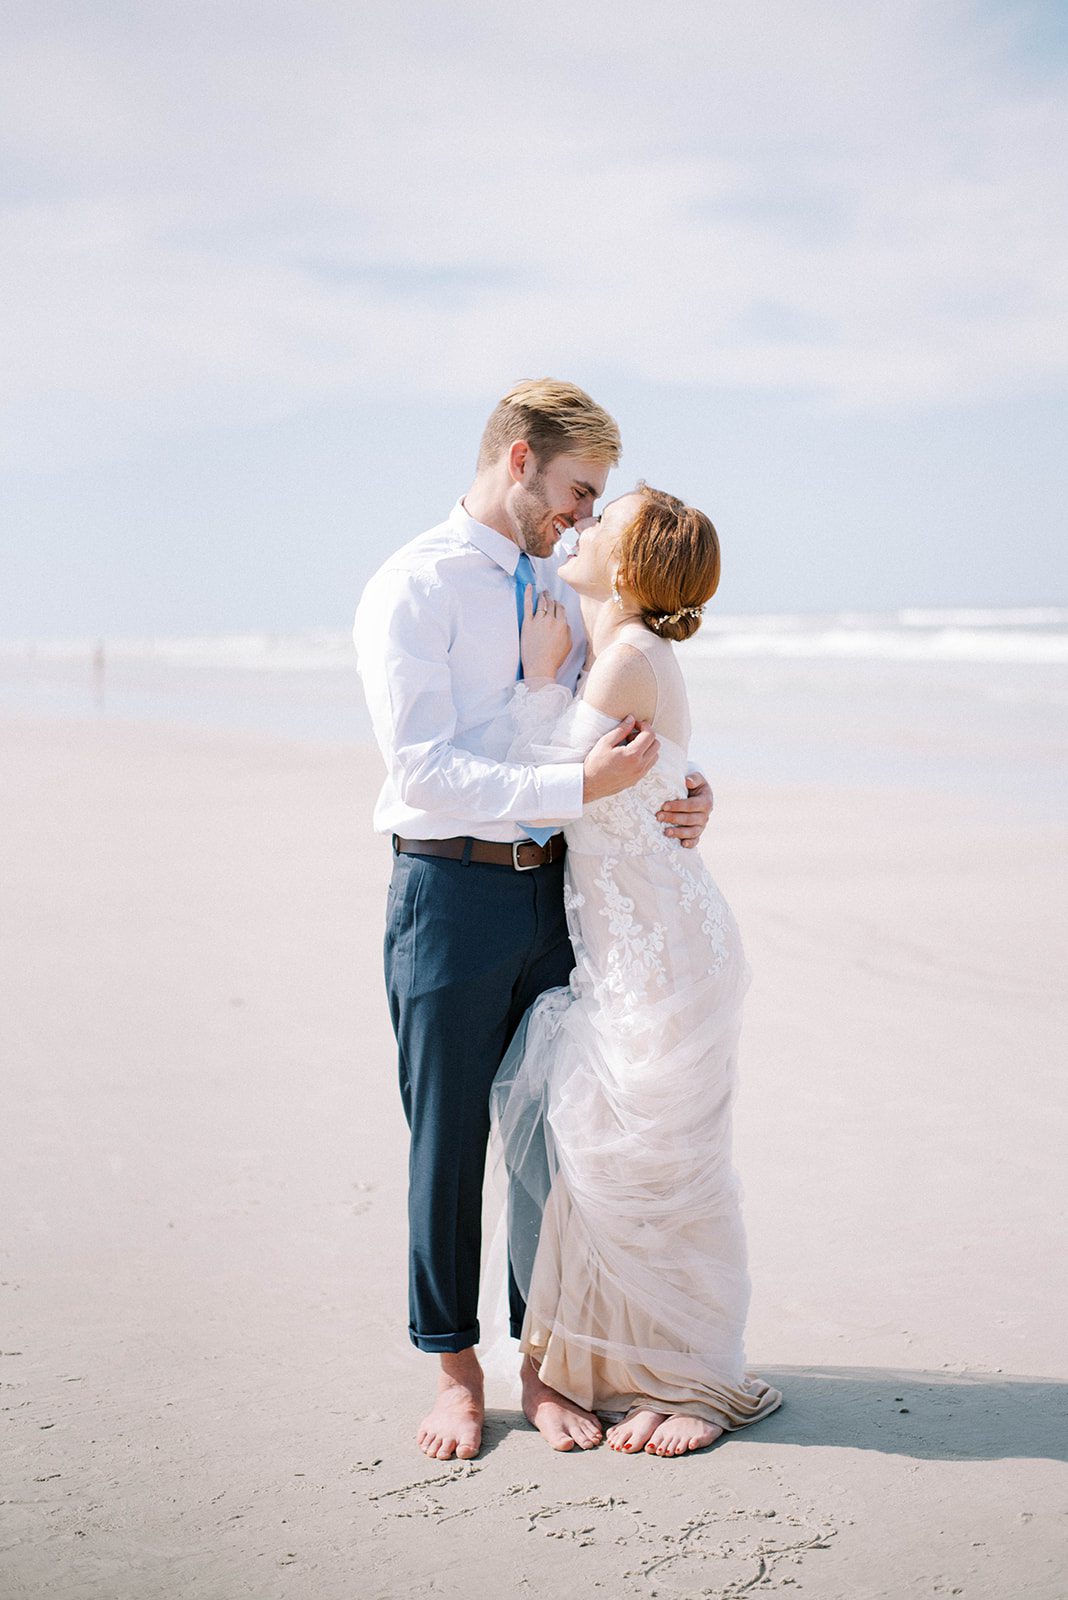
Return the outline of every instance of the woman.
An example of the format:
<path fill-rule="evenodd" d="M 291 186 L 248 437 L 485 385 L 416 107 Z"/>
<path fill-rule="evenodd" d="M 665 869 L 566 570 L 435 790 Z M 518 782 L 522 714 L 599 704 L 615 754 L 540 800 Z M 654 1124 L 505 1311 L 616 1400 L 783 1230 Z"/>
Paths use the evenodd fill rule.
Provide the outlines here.
<path fill-rule="evenodd" d="M 749 1291 L 738 1189 L 730 1158 L 730 1121 L 742 1003 L 749 976 L 735 920 L 700 858 L 663 834 L 655 814 L 666 798 L 683 791 L 690 723 L 685 687 L 672 644 L 693 634 L 719 579 L 719 545 L 710 520 L 676 499 L 640 485 L 585 527 L 560 574 L 582 597 L 592 656 L 576 697 L 553 681 L 570 643 L 562 613 L 544 596 L 522 629 L 523 678 L 512 703 L 515 737 L 509 757 L 572 760 L 629 712 L 655 728 L 661 746 L 656 766 L 634 788 L 594 803 L 567 828 L 565 904 L 577 962 L 569 988 L 549 990 L 531 1007 L 497 1075 L 492 1114 L 510 1176 L 509 1245 L 513 1269 L 528 1304 L 520 1343 L 546 1383 L 588 1410 L 623 1414 L 606 1436 L 617 1450 L 679 1456 L 764 1416 L 780 1404 L 780 1393 L 745 1373 L 742 1338 Z"/>

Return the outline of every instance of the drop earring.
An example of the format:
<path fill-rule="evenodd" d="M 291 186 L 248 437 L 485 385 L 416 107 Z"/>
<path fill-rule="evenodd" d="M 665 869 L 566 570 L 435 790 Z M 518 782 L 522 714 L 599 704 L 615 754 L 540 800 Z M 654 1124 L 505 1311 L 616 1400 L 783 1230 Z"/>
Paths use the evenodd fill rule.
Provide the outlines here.
<path fill-rule="evenodd" d="M 623 603 L 617 580 L 618 574 L 614 573 L 612 578 L 611 593 L 612 601 L 616 606 L 621 607 Z"/>

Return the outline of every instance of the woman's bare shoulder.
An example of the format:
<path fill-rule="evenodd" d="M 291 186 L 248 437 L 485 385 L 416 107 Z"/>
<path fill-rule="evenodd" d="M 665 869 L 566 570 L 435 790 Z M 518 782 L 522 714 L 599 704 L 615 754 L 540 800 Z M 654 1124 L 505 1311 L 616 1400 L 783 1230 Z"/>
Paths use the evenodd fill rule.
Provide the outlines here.
<path fill-rule="evenodd" d="M 655 672 L 644 651 L 636 646 L 621 640 L 612 644 L 596 657 L 590 669 L 583 698 L 596 709 L 618 720 L 629 714 L 641 721 L 652 721 L 657 705 L 657 681 Z"/>

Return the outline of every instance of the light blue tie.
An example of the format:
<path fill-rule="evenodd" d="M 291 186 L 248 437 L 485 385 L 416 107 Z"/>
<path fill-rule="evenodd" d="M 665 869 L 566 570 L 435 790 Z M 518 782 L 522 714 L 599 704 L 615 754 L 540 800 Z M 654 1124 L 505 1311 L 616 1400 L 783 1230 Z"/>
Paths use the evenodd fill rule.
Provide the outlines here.
<path fill-rule="evenodd" d="M 525 612 L 525 591 L 528 586 L 534 586 L 536 599 L 536 576 L 529 557 L 525 552 L 520 552 L 514 576 L 518 626 L 521 633 Z M 523 678 L 521 657 L 516 672 L 517 681 Z"/>
<path fill-rule="evenodd" d="M 534 587 L 536 600 L 537 588 L 536 577 L 529 556 L 524 552 L 520 552 L 514 576 L 518 626 L 521 633 L 525 612 L 525 590 L 528 585 Z M 552 828 L 536 828 L 522 822 L 518 824 L 525 829 L 528 836 L 539 845 L 544 845 L 557 830 Z M 523 674 L 521 658 L 516 673 L 517 680 L 522 679 Z"/>

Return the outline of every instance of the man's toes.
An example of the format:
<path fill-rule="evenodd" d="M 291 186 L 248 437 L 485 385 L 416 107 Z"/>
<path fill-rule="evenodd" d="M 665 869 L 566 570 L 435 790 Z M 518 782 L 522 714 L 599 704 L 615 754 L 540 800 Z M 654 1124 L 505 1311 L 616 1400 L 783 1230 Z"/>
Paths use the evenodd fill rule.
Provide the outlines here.
<path fill-rule="evenodd" d="M 576 1441 L 568 1430 L 566 1417 L 563 1417 L 551 1410 L 539 1411 L 537 1426 L 550 1446 L 556 1451 L 569 1451 L 573 1449 Z"/>
<path fill-rule="evenodd" d="M 566 1430 L 572 1439 L 583 1448 L 589 1448 L 599 1441 L 599 1428 L 587 1418 L 580 1416 L 570 1416 L 567 1421 Z"/>

